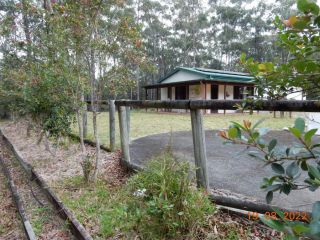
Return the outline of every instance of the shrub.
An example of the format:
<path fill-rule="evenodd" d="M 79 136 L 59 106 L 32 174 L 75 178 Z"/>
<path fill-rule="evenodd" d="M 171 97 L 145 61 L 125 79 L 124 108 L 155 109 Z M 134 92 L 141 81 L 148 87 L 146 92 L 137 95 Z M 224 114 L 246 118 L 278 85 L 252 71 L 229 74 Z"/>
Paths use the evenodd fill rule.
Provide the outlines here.
<path fill-rule="evenodd" d="M 166 151 L 163 155 L 156 157 L 149 163 L 144 171 L 140 172 L 131 178 L 128 183 L 128 192 L 132 195 L 128 199 L 128 215 L 135 218 L 135 228 L 144 239 L 152 239 L 182 236 L 186 235 L 193 229 L 205 224 L 206 216 L 213 213 L 214 207 L 206 195 L 204 191 L 197 189 L 192 178 L 190 176 L 190 164 L 184 161 L 180 161 L 174 158 L 170 151 Z"/>
<path fill-rule="evenodd" d="M 289 132 L 298 140 L 290 147 L 279 144 L 276 138 L 268 142 L 262 137 L 266 134 L 266 130 L 262 128 L 257 128 L 262 121 L 252 124 L 249 120 L 244 120 L 242 124 L 234 122 L 227 131 L 220 131 L 220 136 L 224 138 L 227 143 L 244 145 L 248 148 L 253 148 L 259 151 L 250 151 L 249 155 L 263 161 L 267 165 L 271 166 L 274 174 L 269 178 L 264 178 L 261 188 L 267 191 L 266 200 L 269 204 L 272 201 L 274 192 L 284 193 L 288 195 L 293 191 L 305 189 L 315 192 L 320 186 L 320 147 L 319 140 L 314 136 L 318 129 L 312 129 L 306 132 L 305 131 L 306 126 L 303 118 L 297 118 L 293 127 L 288 128 Z M 262 221 L 272 228 L 285 233 L 287 240 L 310 239 L 320 239 L 320 201 L 316 201 L 313 206 L 310 222 L 306 223 L 293 220 L 299 220 L 304 219 L 294 215 L 293 219 L 288 219 L 282 212 L 275 208 L 277 215 L 270 218 L 261 217 Z M 308 174 L 302 174 L 303 171 Z"/>

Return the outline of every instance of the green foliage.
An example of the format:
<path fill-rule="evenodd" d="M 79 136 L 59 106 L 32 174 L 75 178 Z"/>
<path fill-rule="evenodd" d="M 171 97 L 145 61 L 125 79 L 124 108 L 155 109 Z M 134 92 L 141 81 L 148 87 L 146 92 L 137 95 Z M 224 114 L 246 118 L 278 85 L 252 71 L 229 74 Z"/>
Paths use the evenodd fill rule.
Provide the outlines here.
<path fill-rule="evenodd" d="M 259 150 L 257 151 L 251 151 L 249 155 L 258 159 L 270 166 L 274 173 L 270 178 L 264 177 L 262 187 L 267 193 L 266 200 L 269 204 L 272 201 L 274 192 L 282 193 L 289 195 L 292 190 L 298 190 L 307 188 L 311 191 L 316 191 L 320 186 L 320 145 L 313 140 L 317 129 L 313 129 L 305 132 L 305 121 L 301 118 L 297 118 L 293 127 L 288 129 L 298 142 L 291 147 L 282 146 L 275 138 L 268 142 L 263 139 L 265 132 L 262 134 L 260 129 L 257 129 L 259 122 L 253 125 L 250 121 L 244 121 L 243 124 L 233 122 L 227 132 L 221 131 L 220 136 L 227 140 L 225 141 L 232 144 L 241 144 Z M 320 237 L 319 219 L 320 211 L 320 202 L 315 202 L 310 223 L 303 223 L 284 219 L 284 217 L 280 220 L 261 218 L 265 223 L 276 230 L 284 232 L 288 235 L 288 239 L 297 239 L 301 236 L 308 237 L 312 239 L 316 239 Z M 308 173 L 308 177 L 300 177 L 303 171 Z M 280 211 L 277 215 L 281 216 Z"/>
<path fill-rule="evenodd" d="M 142 51 L 139 30 L 132 13 L 128 12 L 128 6 L 120 1 L 67 1 L 59 2 L 55 1 L 50 4 L 38 4 L 33 1 L 26 0 L 16 4 L 11 1 L 5 1 L 1 4 L 3 12 L 0 17 L 1 23 L 0 31 L 3 38 L 1 42 L 1 60 L 0 104 L 9 105 L 12 109 L 33 119 L 37 124 L 39 130 L 47 131 L 50 135 L 57 137 L 68 133 L 76 111 L 82 108 L 82 97 L 92 93 L 91 97 L 99 99 L 107 92 L 114 96 L 124 92 L 133 87 L 133 70 L 137 65 L 143 68 L 147 61 Z"/>
<path fill-rule="evenodd" d="M 82 176 L 67 179 L 63 184 L 67 190 L 60 192 L 64 203 L 75 212 L 77 217 L 82 223 L 93 222 L 97 224 L 97 232 L 95 234 L 103 239 L 119 234 L 125 239 L 133 239 L 138 236 L 142 239 L 159 239 L 183 237 L 188 237 L 194 233 L 193 230 L 207 225 L 206 220 L 215 210 L 214 206 L 205 193 L 201 190 L 197 189 L 190 177 L 190 167 L 188 163 L 178 161 L 168 152 L 163 155 L 153 158 L 144 171 L 139 172 L 130 178 L 126 184 L 120 187 L 112 188 L 107 182 L 97 181 L 94 187 L 92 185 L 85 182 Z M 70 189 L 81 189 L 74 196 L 70 196 Z"/>
<path fill-rule="evenodd" d="M 24 92 L 24 101 L 21 106 L 20 113 L 30 115 L 32 119 L 40 125 L 41 129 L 48 131 L 51 136 L 57 137 L 61 135 L 65 135 L 71 132 L 71 124 L 74 119 L 74 106 L 73 102 L 74 100 L 66 87 L 66 81 L 65 76 L 55 73 L 55 66 L 38 66 L 33 74 L 33 77 L 38 80 L 33 80 L 30 84 L 26 84 L 23 90 Z"/>
<path fill-rule="evenodd" d="M 314 163 L 320 156 L 319 144 L 318 144 L 311 140 L 316 132 L 316 128 L 308 131 L 309 132 L 305 132 L 305 121 L 301 118 L 297 118 L 293 127 L 289 128 L 289 131 L 297 138 L 297 142 L 291 147 L 282 146 L 278 147 L 278 141 L 274 138 L 268 143 L 262 138 L 266 133 L 257 128 L 257 124 L 252 126 L 251 122 L 245 120 L 243 124 L 241 124 L 234 122 L 227 132 L 220 132 L 220 136 L 224 137 L 229 143 L 242 144 L 252 147 L 257 148 L 260 152 L 252 151 L 251 150 L 250 155 L 265 162 L 268 165 L 270 165 L 275 175 L 270 178 L 265 178 L 262 187 L 264 189 L 269 193 L 267 199 L 269 203 L 272 199 L 272 193 L 277 191 L 282 192 L 288 195 L 292 190 L 296 190 L 308 187 L 311 191 L 315 191 L 320 185 L 320 162 Z M 303 183 L 299 182 L 301 171 L 307 171 L 310 178 L 306 178 Z"/>
<path fill-rule="evenodd" d="M 137 223 L 136 227 L 145 239 L 161 239 L 165 237 L 176 237 L 187 233 L 196 226 L 202 226 L 205 222 L 205 217 L 214 211 L 213 205 L 204 193 L 196 189 L 190 178 L 190 167 L 188 163 L 184 162 L 180 162 L 173 157 L 168 151 L 165 154 L 153 159 L 144 171 L 139 173 L 131 179 L 128 183 L 129 188 L 133 197 L 128 203 L 128 212 L 137 216 Z"/>
<path fill-rule="evenodd" d="M 297 91 L 302 91 L 306 92 L 309 98 L 319 98 L 320 70 L 319 54 L 320 50 L 319 45 L 319 30 L 320 24 L 319 7 L 315 1 L 309 0 L 297 0 L 297 6 L 300 14 L 291 16 L 286 20 L 281 21 L 279 17 L 276 18 L 275 23 L 278 29 L 278 43 L 281 48 L 290 55 L 289 61 L 258 62 L 251 58 L 247 59 L 245 54 L 242 54 L 240 58 L 241 63 L 255 76 L 258 96 L 262 98 L 266 96 L 272 99 L 279 99 L 287 97 L 291 93 Z M 296 138 L 297 142 L 291 147 L 280 146 L 275 138 L 267 144 L 259 132 L 253 129 L 246 123 L 243 125 L 236 123 L 232 128 L 237 127 L 241 132 L 240 137 L 234 138 L 234 135 L 222 131 L 220 135 L 226 139 L 229 143 L 239 144 L 244 144 L 259 150 L 251 152 L 250 155 L 259 159 L 270 165 L 274 173 L 270 178 L 264 178 L 262 188 L 267 191 L 266 199 L 269 204 L 272 201 L 274 192 L 278 192 L 288 194 L 293 190 L 298 190 L 307 188 L 311 191 L 316 191 L 320 186 L 320 144 L 313 138 L 318 129 L 312 129 L 306 132 L 304 119 L 297 118 L 293 127 L 289 128 L 290 133 Z M 295 221 L 287 221 L 281 212 L 277 211 L 278 215 L 281 216 L 281 220 L 269 219 L 262 219 L 266 224 L 275 229 L 287 233 L 286 239 L 298 239 L 303 236 L 309 239 L 320 239 L 320 223 L 319 219 L 320 211 L 320 202 L 316 202 L 313 207 L 312 218 L 309 223 L 303 223 Z M 307 177 L 301 177 L 301 172 L 307 172 Z"/>
<path fill-rule="evenodd" d="M 240 61 L 255 78 L 257 86 L 258 94 L 261 97 L 267 96 L 274 99 L 284 98 L 293 92 L 301 91 L 305 91 L 309 98 L 319 98 L 320 70 L 320 64 L 318 56 L 320 50 L 319 45 L 319 30 L 320 24 L 319 7 L 316 2 L 309 0 L 297 0 L 297 6 L 300 14 L 291 16 L 286 20 L 281 21 L 279 17 L 276 17 L 275 24 L 278 29 L 278 46 L 289 55 L 288 61 L 282 62 L 276 59 L 272 62 L 258 62 L 251 58 L 246 59 L 245 53 L 240 57 Z"/>

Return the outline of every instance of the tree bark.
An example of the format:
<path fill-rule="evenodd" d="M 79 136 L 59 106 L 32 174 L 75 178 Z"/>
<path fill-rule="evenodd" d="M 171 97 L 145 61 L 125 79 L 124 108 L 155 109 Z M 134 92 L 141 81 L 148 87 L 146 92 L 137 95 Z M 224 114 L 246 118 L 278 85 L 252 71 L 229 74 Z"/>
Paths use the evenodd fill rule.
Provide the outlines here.
<path fill-rule="evenodd" d="M 96 157 L 95 166 L 93 174 L 93 179 L 94 183 L 97 179 L 98 173 L 100 166 L 100 142 L 98 134 L 97 117 L 97 108 L 96 110 L 97 104 L 97 86 L 95 74 L 95 57 L 94 50 L 91 49 L 90 54 L 90 62 L 91 88 L 91 102 L 92 112 L 93 128 L 94 136 L 96 144 Z"/>
<path fill-rule="evenodd" d="M 81 111 L 79 110 L 78 109 L 76 114 L 77 116 L 78 127 L 80 140 L 80 148 L 83 155 L 85 154 L 85 147 L 83 133 L 83 127 L 81 123 L 82 120 L 81 115 Z"/>
<path fill-rule="evenodd" d="M 87 111 L 85 108 L 82 114 L 82 118 L 83 132 L 83 137 L 86 138 L 87 136 L 87 120 L 88 122 L 87 117 Z"/>
<path fill-rule="evenodd" d="M 55 154 L 51 151 L 49 139 L 49 133 L 45 131 L 44 132 L 44 140 L 45 150 L 49 152 L 52 156 L 55 156 Z"/>
<path fill-rule="evenodd" d="M 31 46 L 32 41 L 31 40 L 31 36 L 28 15 L 28 8 L 26 0 L 22 0 L 22 10 L 23 23 L 23 27 L 25 35 L 27 46 L 27 58 L 29 63 L 31 61 L 31 57 L 32 53 Z"/>

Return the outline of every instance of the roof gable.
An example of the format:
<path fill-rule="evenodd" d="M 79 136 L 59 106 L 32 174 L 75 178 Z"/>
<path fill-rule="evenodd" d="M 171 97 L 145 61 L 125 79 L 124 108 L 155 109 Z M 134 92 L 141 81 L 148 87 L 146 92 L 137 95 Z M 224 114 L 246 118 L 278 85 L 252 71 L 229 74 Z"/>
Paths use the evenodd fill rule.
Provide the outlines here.
<path fill-rule="evenodd" d="M 253 77 L 245 73 L 225 71 L 210 69 L 199 68 L 195 68 L 179 67 L 163 78 L 158 82 L 162 84 L 168 83 L 172 83 L 185 81 L 200 80 L 209 80 L 215 82 L 224 82 L 245 83 L 249 83 L 253 81 Z"/>
<path fill-rule="evenodd" d="M 176 71 L 172 74 L 168 76 L 165 76 L 167 77 L 160 82 L 162 83 L 171 83 L 187 81 L 195 80 L 199 80 L 204 79 L 204 76 L 200 74 L 188 71 L 187 71 L 180 70 Z"/>

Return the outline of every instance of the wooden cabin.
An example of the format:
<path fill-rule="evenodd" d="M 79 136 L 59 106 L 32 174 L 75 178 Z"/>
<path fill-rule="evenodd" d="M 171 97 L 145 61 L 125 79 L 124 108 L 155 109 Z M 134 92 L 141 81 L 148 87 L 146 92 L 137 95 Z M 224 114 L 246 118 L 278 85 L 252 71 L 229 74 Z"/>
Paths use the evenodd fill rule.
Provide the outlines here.
<path fill-rule="evenodd" d="M 157 84 L 148 85 L 144 87 L 146 92 L 146 99 L 169 100 L 186 100 L 190 99 L 199 100 L 222 99 L 230 100 L 231 99 L 243 99 L 251 95 L 253 95 L 254 89 L 253 77 L 249 76 L 248 74 L 237 72 L 224 71 L 211 69 L 179 67 L 166 76 L 159 80 Z M 222 109 L 217 112 L 224 112 Z M 230 110 L 226 112 L 235 112 Z"/>

